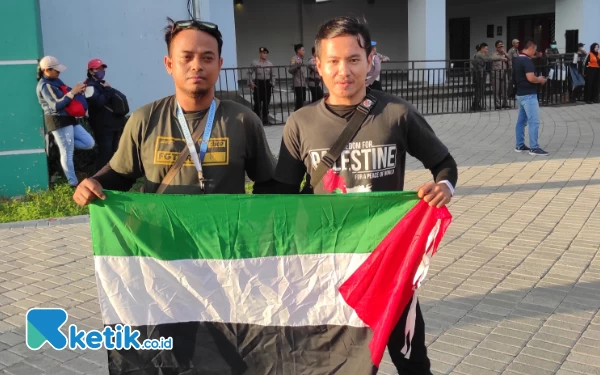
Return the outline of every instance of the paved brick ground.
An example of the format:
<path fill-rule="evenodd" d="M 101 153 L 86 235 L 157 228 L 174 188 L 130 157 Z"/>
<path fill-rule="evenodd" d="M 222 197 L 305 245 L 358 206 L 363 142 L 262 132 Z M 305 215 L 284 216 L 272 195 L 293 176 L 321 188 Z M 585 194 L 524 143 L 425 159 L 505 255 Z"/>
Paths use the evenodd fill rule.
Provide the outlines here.
<path fill-rule="evenodd" d="M 548 157 L 534 157 L 513 152 L 515 111 L 427 117 L 435 130 L 452 151 L 460 167 L 460 186 L 450 207 L 455 219 L 440 251 L 435 257 L 426 283 L 420 294 L 427 327 L 427 340 L 435 374 L 485 375 L 490 374 L 600 374 L 600 260 L 598 253 L 600 242 L 600 212 L 596 208 L 600 200 L 600 144 L 595 142 L 595 132 L 600 132 L 600 105 L 542 108 L 541 145 L 552 154 Z M 101 328 L 87 218 L 83 217 L 56 223 L 42 222 L 5 226 L 0 231 L 0 372 L 8 374 L 106 374 L 106 356 L 104 352 L 30 351 L 24 345 L 24 313 L 33 306 L 64 307 L 80 327 Z M 414 159 L 408 162 L 407 188 L 413 188 L 430 179 L 429 173 Z M 267 134 L 274 151 L 279 148 L 282 127 L 267 127 Z M 387 361 L 381 368 L 382 375 L 395 373 Z"/>

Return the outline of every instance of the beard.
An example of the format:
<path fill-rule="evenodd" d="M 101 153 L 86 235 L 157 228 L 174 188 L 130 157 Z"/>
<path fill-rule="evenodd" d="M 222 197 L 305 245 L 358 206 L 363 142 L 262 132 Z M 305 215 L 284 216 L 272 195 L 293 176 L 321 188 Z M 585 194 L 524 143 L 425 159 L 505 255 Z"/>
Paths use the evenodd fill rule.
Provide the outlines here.
<path fill-rule="evenodd" d="M 188 90 L 185 92 L 187 96 L 188 96 L 193 99 L 200 99 L 206 96 L 209 92 L 209 90 L 204 88 L 197 88 L 199 89 L 192 90 Z"/>

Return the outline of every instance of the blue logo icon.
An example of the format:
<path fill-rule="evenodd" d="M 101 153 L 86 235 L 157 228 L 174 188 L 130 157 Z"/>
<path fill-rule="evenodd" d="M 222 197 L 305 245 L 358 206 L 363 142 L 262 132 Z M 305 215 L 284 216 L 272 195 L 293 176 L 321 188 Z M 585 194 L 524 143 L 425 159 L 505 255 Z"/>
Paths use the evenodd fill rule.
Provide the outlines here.
<path fill-rule="evenodd" d="M 60 350 L 64 349 L 68 343 L 67 337 L 59 329 L 66 323 L 68 316 L 64 309 L 56 308 L 37 308 L 28 310 L 26 317 L 26 343 L 28 347 L 33 350 L 38 350 L 47 342 L 55 349 Z"/>
<path fill-rule="evenodd" d="M 140 331 L 132 330 L 130 326 L 118 324 L 114 327 L 106 326 L 102 331 L 94 330 L 86 331 L 78 330 L 76 324 L 71 324 L 68 328 L 68 337 L 60 329 L 68 321 L 68 314 L 63 308 L 33 308 L 26 313 L 26 345 L 30 350 L 39 350 L 45 343 L 49 343 L 55 350 L 72 349 L 85 349 L 98 350 L 104 347 L 109 350 L 133 349 L 138 350 L 173 350 L 173 338 L 147 339 L 140 343 L 139 339 Z"/>

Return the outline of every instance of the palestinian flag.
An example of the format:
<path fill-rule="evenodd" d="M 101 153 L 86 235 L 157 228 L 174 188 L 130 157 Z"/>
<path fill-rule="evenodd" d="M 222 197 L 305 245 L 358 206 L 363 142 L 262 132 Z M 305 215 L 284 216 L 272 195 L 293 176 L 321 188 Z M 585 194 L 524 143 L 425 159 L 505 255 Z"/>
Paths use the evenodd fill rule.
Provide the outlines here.
<path fill-rule="evenodd" d="M 107 199 L 91 206 L 91 226 L 100 304 L 105 325 L 127 324 L 141 332 L 140 339 L 173 337 L 173 350 L 113 350 L 108 353 L 110 374 L 371 374 L 377 371 L 390 334 L 426 272 L 429 259 L 434 253 L 451 219 L 447 209 L 430 208 L 412 192 L 375 193 L 342 195 L 249 195 L 165 196 L 107 192 Z M 410 328 L 407 324 L 405 354 L 410 355 Z"/>

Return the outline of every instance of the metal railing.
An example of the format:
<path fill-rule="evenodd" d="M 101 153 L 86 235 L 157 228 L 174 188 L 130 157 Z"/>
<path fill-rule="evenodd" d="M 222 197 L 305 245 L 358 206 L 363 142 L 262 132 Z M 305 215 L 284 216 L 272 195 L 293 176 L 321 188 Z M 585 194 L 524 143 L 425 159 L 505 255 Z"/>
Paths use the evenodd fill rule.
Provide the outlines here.
<path fill-rule="evenodd" d="M 441 60 L 437 61 L 394 61 L 383 64 L 380 80 L 383 91 L 403 98 L 414 105 L 422 114 L 438 114 L 489 111 L 505 108 L 515 108 L 514 98 L 511 94 L 512 88 L 512 72 L 506 63 L 494 66 L 490 63 L 483 69 L 475 69 L 469 60 Z M 320 99 L 327 90 L 320 81 L 312 80 L 307 66 L 302 66 L 303 78 L 310 78 L 304 81 L 303 88 L 295 87 L 293 75 L 288 72 L 289 66 L 275 66 L 271 68 L 231 68 L 223 69 L 216 88 L 218 98 L 234 100 L 251 108 L 261 117 L 272 124 L 283 124 L 299 104 L 306 104 Z M 535 58 L 536 74 L 545 76 L 549 78 L 546 85 L 538 85 L 538 98 L 542 106 L 571 103 L 579 99 L 580 90 L 573 92 L 571 70 L 575 69 L 582 74 L 582 59 L 573 60 L 573 55 L 558 55 L 544 58 Z M 254 89 L 250 88 L 249 72 L 259 70 L 262 77 L 271 73 L 267 69 L 271 69 L 274 79 L 269 82 L 259 80 L 253 75 Z"/>

